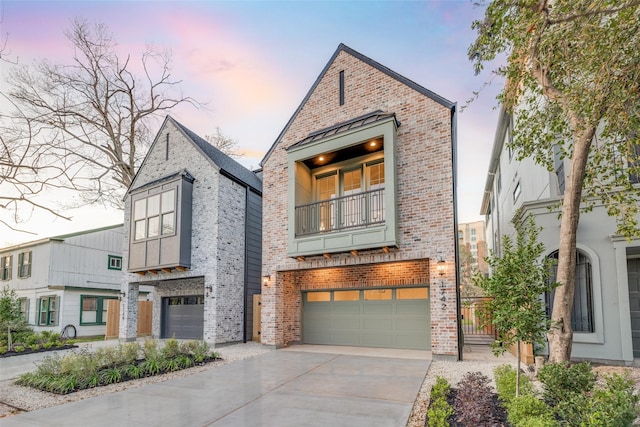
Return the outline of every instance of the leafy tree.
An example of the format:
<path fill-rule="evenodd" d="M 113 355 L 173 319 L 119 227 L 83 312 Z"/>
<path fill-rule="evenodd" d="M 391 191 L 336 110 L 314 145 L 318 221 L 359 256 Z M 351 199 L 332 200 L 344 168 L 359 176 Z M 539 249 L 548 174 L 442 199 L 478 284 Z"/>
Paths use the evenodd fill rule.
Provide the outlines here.
<path fill-rule="evenodd" d="M 520 159 L 528 157 L 552 170 L 553 152 L 556 148 L 569 167 L 562 201 L 557 281 L 561 284 L 555 293 L 552 316 L 553 326 L 548 335 L 551 362 L 569 361 L 573 334 L 571 323 L 575 284 L 575 261 L 576 235 L 581 209 L 588 210 L 600 202 L 617 221 L 617 233 L 628 237 L 640 235 L 638 224 L 638 211 L 640 204 L 640 190 L 634 183 L 640 175 L 640 53 L 640 0 L 493 0 L 487 5 L 484 18 L 472 24 L 478 35 L 468 52 L 478 74 L 486 64 L 507 57 L 506 65 L 497 67 L 495 72 L 508 80 L 498 99 L 515 118 L 514 137 L 510 147 L 517 150 Z"/>
<path fill-rule="evenodd" d="M 544 247 L 537 239 L 540 228 L 536 228 L 534 218 L 530 217 L 522 222 L 514 221 L 517 233 L 515 244 L 512 238 L 506 235 L 502 236 L 503 252 L 501 257 L 491 254 L 487 259 L 491 272 L 491 276 L 475 275 L 474 280 L 475 284 L 483 289 L 486 296 L 491 297 L 485 304 L 485 310 L 491 316 L 484 316 L 485 320 L 489 318 L 498 331 L 500 341 L 493 342 L 492 348 L 496 355 L 503 353 L 513 344 L 517 344 L 517 378 L 516 395 L 519 395 L 520 355 L 520 342 L 543 345 L 545 341 L 545 336 L 551 324 L 546 315 L 544 300 L 541 296 L 552 289 L 553 285 L 549 283 L 549 260 L 543 257 Z"/>
<path fill-rule="evenodd" d="M 74 50 L 73 62 L 69 65 L 53 64 L 46 59 L 37 61 L 30 65 L 16 65 L 8 72 L 7 89 L 1 92 L 15 107 L 12 113 L 0 113 L 2 133 L 3 172 L 0 183 L 12 189 L 9 199 L 0 199 L 0 207 L 17 211 L 20 204 L 29 203 L 38 208 L 33 198 L 50 187 L 76 190 L 85 204 L 99 202 L 122 208 L 122 198 L 151 142 L 150 123 L 156 118 L 180 104 L 187 103 L 198 106 L 194 99 L 182 95 L 177 89 L 180 83 L 171 76 L 171 53 L 148 47 L 137 63 L 130 55 L 122 56 L 117 53 L 117 44 L 108 28 L 104 24 L 89 25 L 84 19 L 76 19 L 65 33 Z M 14 155 L 5 157 L 6 152 Z"/>
<path fill-rule="evenodd" d="M 0 337 L 7 340 L 7 347 L 10 351 L 12 347 L 12 333 L 28 329 L 27 323 L 23 317 L 20 310 L 20 302 L 17 297 L 15 290 L 11 289 L 7 286 L 5 286 L 0 293 Z"/>

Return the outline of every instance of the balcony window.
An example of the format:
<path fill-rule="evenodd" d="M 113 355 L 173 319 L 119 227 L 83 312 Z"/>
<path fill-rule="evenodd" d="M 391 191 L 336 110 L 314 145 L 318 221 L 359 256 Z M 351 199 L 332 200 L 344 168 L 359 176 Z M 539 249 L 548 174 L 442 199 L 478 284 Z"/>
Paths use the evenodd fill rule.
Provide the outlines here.
<path fill-rule="evenodd" d="M 384 222 L 384 161 L 378 161 L 368 164 L 361 164 L 354 168 L 337 169 L 328 174 L 316 175 L 315 180 L 315 201 L 307 204 L 296 206 L 296 236 L 350 229 Z"/>

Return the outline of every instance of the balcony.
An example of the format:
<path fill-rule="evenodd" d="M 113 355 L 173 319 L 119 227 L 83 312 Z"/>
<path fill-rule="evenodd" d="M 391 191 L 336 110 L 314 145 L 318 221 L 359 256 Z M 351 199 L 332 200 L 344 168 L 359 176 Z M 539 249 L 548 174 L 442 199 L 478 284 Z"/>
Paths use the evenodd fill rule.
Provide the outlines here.
<path fill-rule="evenodd" d="M 321 233 L 328 233 L 383 224 L 385 221 L 384 188 L 372 190 L 302 205 L 295 207 L 295 236 L 299 237 Z"/>
<path fill-rule="evenodd" d="M 288 256 L 295 258 L 397 246 L 396 131 L 398 124 L 394 115 L 376 112 L 315 132 L 287 149 L 288 159 Z"/>

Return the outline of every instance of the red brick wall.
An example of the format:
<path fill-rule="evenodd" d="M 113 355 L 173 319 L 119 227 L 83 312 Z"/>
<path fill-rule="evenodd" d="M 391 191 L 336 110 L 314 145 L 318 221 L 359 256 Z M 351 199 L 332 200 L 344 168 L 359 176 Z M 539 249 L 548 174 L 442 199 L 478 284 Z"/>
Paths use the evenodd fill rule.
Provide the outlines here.
<path fill-rule="evenodd" d="M 282 300 L 288 298 L 299 299 L 300 287 L 293 274 L 275 274 L 279 271 L 362 264 L 367 266 L 345 270 L 334 274 L 360 275 L 367 279 L 358 279 L 373 284 L 378 279 L 373 273 L 361 275 L 365 269 L 377 269 L 371 263 L 433 259 L 440 253 L 450 266 L 446 290 L 447 306 L 443 308 L 432 299 L 432 349 L 434 354 L 457 355 L 457 335 L 455 302 L 454 245 L 457 234 L 454 228 L 453 181 L 450 110 L 366 63 L 343 51 L 339 54 L 263 165 L 263 274 L 272 276 L 270 287 L 263 288 L 263 314 L 262 343 L 279 346 L 285 344 L 285 336 L 293 339 L 290 329 L 300 329 L 296 324 L 279 324 L 284 318 L 292 320 L 288 309 L 299 309 L 299 302 Z M 356 258 L 348 254 L 327 259 L 313 257 L 298 265 L 287 256 L 288 204 L 288 170 L 286 148 L 304 138 L 312 132 L 376 110 L 394 113 L 401 124 L 397 134 L 398 246 L 390 255 L 380 251 L 364 251 Z M 345 77 L 345 104 L 339 105 L 339 73 L 344 70 Z M 435 263 L 431 263 L 431 272 L 424 277 L 437 277 Z M 421 268 L 428 268 L 429 263 L 421 261 Z"/>

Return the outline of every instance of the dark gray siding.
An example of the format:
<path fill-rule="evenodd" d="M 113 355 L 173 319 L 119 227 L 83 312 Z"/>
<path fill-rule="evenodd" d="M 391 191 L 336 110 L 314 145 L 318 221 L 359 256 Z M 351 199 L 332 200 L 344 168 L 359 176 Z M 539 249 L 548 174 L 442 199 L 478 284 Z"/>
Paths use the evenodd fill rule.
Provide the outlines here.
<path fill-rule="evenodd" d="M 261 265 L 262 243 L 262 196 L 249 189 L 247 193 L 246 254 L 247 287 L 246 298 L 246 318 L 245 339 L 249 341 L 252 339 L 253 323 L 253 294 L 261 294 Z"/>

